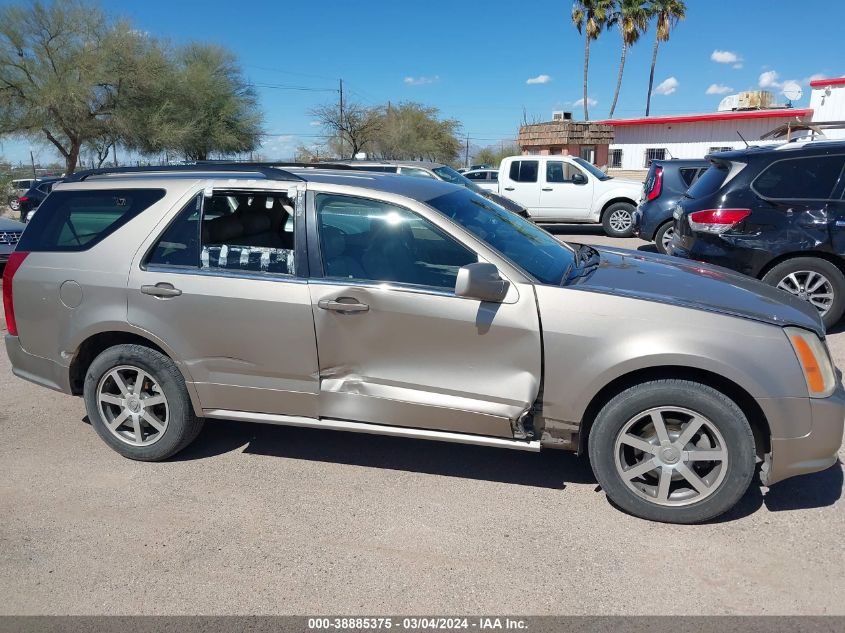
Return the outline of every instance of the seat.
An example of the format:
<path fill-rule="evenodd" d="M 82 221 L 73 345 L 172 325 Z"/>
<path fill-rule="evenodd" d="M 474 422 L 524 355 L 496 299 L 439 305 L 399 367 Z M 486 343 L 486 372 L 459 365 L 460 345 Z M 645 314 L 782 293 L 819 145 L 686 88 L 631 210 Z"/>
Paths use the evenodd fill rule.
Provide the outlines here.
<path fill-rule="evenodd" d="M 414 239 L 410 227 L 404 222 L 394 226 L 382 220 L 375 220 L 370 245 L 362 257 L 362 262 L 369 279 L 410 283 L 421 283 L 417 280 L 418 272 L 415 264 L 416 258 L 414 252 Z"/>
<path fill-rule="evenodd" d="M 346 253 L 346 241 L 344 233 L 336 227 L 323 225 L 320 230 L 324 264 L 326 270 L 324 271 L 327 276 L 347 279 L 351 278 L 358 279 L 369 279 L 360 263 Z"/>

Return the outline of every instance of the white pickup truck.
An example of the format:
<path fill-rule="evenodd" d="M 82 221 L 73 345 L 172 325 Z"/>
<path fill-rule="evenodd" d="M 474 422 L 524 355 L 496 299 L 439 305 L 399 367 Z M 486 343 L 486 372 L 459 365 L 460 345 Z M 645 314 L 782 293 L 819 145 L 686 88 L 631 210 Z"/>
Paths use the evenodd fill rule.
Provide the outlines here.
<path fill-rule="evenodd" d="M 610 177 L 589 162 L 579 157 L 555 155 L 524 155 L 503 158 L 499 169 L 498 192 L 524 206 L 536 222 L 602 223 L 606 234 L 613 237 L 629 237 L 634 233 L 633 214 L 642 191 L 642 183 Z"/>

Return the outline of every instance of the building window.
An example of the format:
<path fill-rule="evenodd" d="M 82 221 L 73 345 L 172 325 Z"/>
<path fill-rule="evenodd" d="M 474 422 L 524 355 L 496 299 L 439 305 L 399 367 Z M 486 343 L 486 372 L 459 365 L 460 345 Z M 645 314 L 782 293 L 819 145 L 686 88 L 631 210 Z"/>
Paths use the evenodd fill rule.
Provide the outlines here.
<path fill-rule="evenodd" d="M 715 146 L 709 148 L 707 153 L 709 154 L 721 152 L 729 151 L 733 150 L 733 147 L 729 146 Z"/>
<path fill-rule="evenodd" d="M 666 156 L 666 152 L 665 148 L 647 148 L 645 152 L 645 156 L 644 167 L 649 168 L 654 160 L 665 160 Z"/>
<path fill-rule="evenodd" d="M 591 163 L 595 164 L 595 146 L 581 146 L 580 151 L 580 157 L 585 160 Z"/>
<path fill-rule="evenodd" d="M 610 168 L 622 168 L 622 154 L 623 150 L 621 149 L 612 149 L 610 152 Z"/>

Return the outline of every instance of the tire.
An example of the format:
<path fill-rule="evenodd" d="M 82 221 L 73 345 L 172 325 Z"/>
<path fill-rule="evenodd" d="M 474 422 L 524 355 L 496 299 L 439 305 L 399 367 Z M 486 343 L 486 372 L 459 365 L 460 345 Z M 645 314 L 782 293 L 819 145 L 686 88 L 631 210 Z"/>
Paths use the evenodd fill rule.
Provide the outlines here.
<path fill-rule="evenodd" d="M 95 358 L 87 371 L 84 383 L 84 399 L 89 419 L 98 434 L 115 451 L 127 458 L 143 461 L 159 461 L 178 453 L 192 442 L 202 429 L 204 419 L 195 415 L 182 374 L 170 358 L 155 350 L 141 345 L 125 344 L 108 348 Z M 125 416 L 125 421 L 110 429 L 109 424 L 116 425 L 120 416 Z M 137 407 L 139 414 L 132 413 L 132 407 Z M 138 376 L 142 383 L 138 389 Z M 148 400 L 156 404 L 144 404 Z M 155 421 L 155 426 L 146 420 Z"/>
<path fill-rule="evenodd" d="M 661 254 L 668 254 L 665 243 L 671 240 L 672 235 L 674 231 L 674 221 L 668 221 L 661 225 L 656 232 L 654 240 L 657 252 Z"/>
<path fill-rule="evenodd" d="M 8 203 L 9 208 L 14 211 L 18 211 L 20 208 L 20 202 L 18 198 L 19 197 L 13 197 L 15 196 L 9 198 Z"/>
<path fill-rule="evenodd" d="M 620 508 L 637 517 L 660 522 L 684 524 L 700 523 L 721 515 L 733 507 L 748 489 L 755 471 L 756 455 L 753 434 L 745 414 L 732 400 L 711 387 L 688 380 L 665 379 L 652 381 L 633 386 L 614 397 L 598 413 L 588 438 L 589 455 L 594 474 L 610 500 Z M 670 441 L 684 444 L 658 443 L 654 414 L 656 410 Z M 725 458 L 717 460 L 688 461 L 688 456 L 700 450 L 707 451 L 708 455 L 722 454 Z M 688 441 L 682 435 L 697 420 L 704 422 Z M 631 436 L 641 440 L 649 452 L 627 445 Z M 625 478 L 623 473 L 641 465 L 642 475 Z M 668 483 L 663 501 L 656 500 L 663 488 L 664 470 Z M 695 478 L 706 487 L 704 493 L 691 483 Z M 642 470 L 651 466 L 645 462 L 657 463 L 655 470 Z M 642 440 L 653 431 L 652 441 Z M 691 472 L 694 477 L 688 479 L 684 473 Z M 633 463 L 629 469 L 623 461 Z"/>
<path fill-rule="evenodd" d="M 634 230 L 633 215 L 636 207 L 633 204 L 625 202 L 618 202 L 609 206 L 605 211 L 602 217 L 602 222 L 603 228 L 607 236 L 612 237 L 621 238 L 632 237 Z"/>
<path fill-rule="evenodd" d="M 818 309 L 822 317 L 825 327 L 829 329 L 839 321 L 845 311 L 845 276 L 836 265 L 824 259 L 813 257 L 797 257 L 787 260 L 775 266 L 764 275 L 762 281 L 808 301 Z M 827 280 L 814 292 L 802 294 L 802 290 L 811 287 L 817 283 L 820 276 Z M 823 311 L 818 302 L 827 299 L 816 296 L 820 294 L 833 294 L 832 299 Z M 801 283 L 810 279 L 810 284 L 802 287 Z M 816 298 L 817 302 L 810 301 L 811 298 Z M 798 281 L 797 289 L 793 280 Z"/>

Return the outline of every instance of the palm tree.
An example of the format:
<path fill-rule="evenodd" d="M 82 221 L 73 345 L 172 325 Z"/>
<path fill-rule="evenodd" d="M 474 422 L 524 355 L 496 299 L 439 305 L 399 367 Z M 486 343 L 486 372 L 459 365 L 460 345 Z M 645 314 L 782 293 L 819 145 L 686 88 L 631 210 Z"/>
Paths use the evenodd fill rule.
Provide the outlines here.
<path fill-rule="evenodd" d="M 650 104 L 653 86 L 654 74 L 659 43 L 668 41 L 672 30 L 680 20 L 685 19 L 686 5 L 682 0 L 650 0 L 649 10 L 651 17 L 656 17 L 656 34 L 651 65 L 646 111 L 646 116 L 650 115 Z"/>
<path fill-rule="evenodd" d="M 576 0 L 572 7 L 571 18 L 579 33 L 584 33 L 585 38 L 583 93 L 584 120 L 589 120 L 588 107 L 588 74 L 590 41 L 597 39 L 614 8 L 616 0 Z"/>
<path fill-rule="evenodd" d="M 639 40 L 640 36 L 646 31 L 651 16 L 647 0 L 619 0 L 617 8 L 608 19 L 608 26 L 618 25 L 622 41 L 622 49 L 615 92 L 609 114 L 609 118 L 612 118 L 618 101 L 628 49 Z"/>

